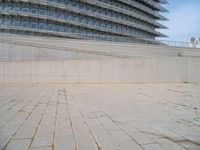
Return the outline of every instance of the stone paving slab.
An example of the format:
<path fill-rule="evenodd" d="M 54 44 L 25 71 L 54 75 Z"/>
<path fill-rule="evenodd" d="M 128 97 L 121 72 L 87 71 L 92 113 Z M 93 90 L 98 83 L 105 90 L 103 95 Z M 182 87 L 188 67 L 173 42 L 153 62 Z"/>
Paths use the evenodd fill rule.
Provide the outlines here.
<path fill-rule="evenodd" d="M 200 150 L 200 85 L 196 84 L 122 84 L 118 85 L 114 84 L 100 84 L 102 85 L 91 84 L 45 85 L 40 84 L 36 85 L 0 85 L 0 150 Z"/>

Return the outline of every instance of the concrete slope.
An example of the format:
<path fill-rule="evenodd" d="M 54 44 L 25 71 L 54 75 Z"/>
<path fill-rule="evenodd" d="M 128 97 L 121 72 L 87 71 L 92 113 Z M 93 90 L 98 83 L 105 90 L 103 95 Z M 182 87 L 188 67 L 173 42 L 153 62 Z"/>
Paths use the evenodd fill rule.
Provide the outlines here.
<path fill-rule="evenodd" d="M 0 37 L 0 42 L 1 46 L 0 50 L 4 49 L 4 53 L 7 49 L 8 51 L 8 46 L 5 46 L 6 42 L 8 44 L 19 45 L 23 47 L 19 48 L 18 47 L 18 51 L 20 48 L 22 52 L 24 50 L 23 46 L 28 46 L 32 49 L 37 48 L 35 49 L 42 48 L 49 49 L 50 53 L 48 53 L 48 55 L 52 55 L 56 53 L 51 50 L 61 50 L 67 52 L 71 51 L 72 52 L 76 52 L 88 54 L 100 55 L 116 57 L 130 58 L 133 57 L 171 57 L 175 56 L 175 57 L 179 56 L 186 57 L 199 57 L 200 55 L 200 49 L 187 48 L 169 47 L 162 45 L 150 45 L 131 43 L 119 43 L 111 42 L 91 41 L 75 40 L 71 39 L 55 38 L 51 38 L 23 36 L 10 35 L 6 34 L 2 34 Z M 13 46 L 11 51 L 15 51 L 15 46 Z M 60 51 L 62 57 L 64 52 L 61 52 Z M 20 55 L 20 51 L 19 54 L 17 55 Z M 59 52 L 56 52 L 58 54 Z"/>
<path fill-rule="evenodd" d="M 109 83 L 200 83 L 200 49 L 178 48 L 154 45 L 145 45 L 137 44 L 119 43 L 88 41 L 53 38 L 45 38 L 8 35 L 4 35 L 0 37 L 0 83 L 4 84 L 11 83 L 102 83 L 100 84 Z"/>

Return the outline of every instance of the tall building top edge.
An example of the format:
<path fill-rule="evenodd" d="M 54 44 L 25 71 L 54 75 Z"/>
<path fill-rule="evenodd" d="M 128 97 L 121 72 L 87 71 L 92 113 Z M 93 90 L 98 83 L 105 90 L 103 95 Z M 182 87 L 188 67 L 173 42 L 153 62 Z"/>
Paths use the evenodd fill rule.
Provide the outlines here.
<path fill-rule="evenodd" d="M 163 4 L 168 4 L 170 3 L 166 0 L 155 0 L 153 1 L 159 2 Z"/>

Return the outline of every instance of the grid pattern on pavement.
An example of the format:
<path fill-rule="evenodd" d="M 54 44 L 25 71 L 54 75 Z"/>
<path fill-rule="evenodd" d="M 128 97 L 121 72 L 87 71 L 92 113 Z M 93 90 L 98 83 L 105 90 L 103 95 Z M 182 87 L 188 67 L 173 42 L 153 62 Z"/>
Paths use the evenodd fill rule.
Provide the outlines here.
<path fill-rule="evenodd" d="M 0 149 L 4 150 L 133 150 L 200 150 L 200 86 L 192 84 L 126 84 L 116 85 L 112 84 L 92 85 L 77 85 L 15 85 L 0 86 Z"/>

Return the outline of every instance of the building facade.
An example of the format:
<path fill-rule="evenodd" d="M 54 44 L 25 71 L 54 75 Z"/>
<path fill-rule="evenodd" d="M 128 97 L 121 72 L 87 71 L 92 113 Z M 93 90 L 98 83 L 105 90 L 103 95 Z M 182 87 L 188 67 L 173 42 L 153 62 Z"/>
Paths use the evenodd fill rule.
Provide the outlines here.
<path fill-rule="evenodd" d="M 75 38 L 86 38 L 100 40 L 117 40 L 119 41 L 135 39 L 142 39 L 155 40 L 155 37 L 166 36 L 155 30 L 157 29 L 166 27 L 156 21 L 161 20 L 166 20 L 166 18 L 160 15 L 159 12 L 167 10 L 161 5 L 168 2 L 165 0 L 0 0 L 0 32 L 4 32 L 45 36 L 53 36 Z"/>

